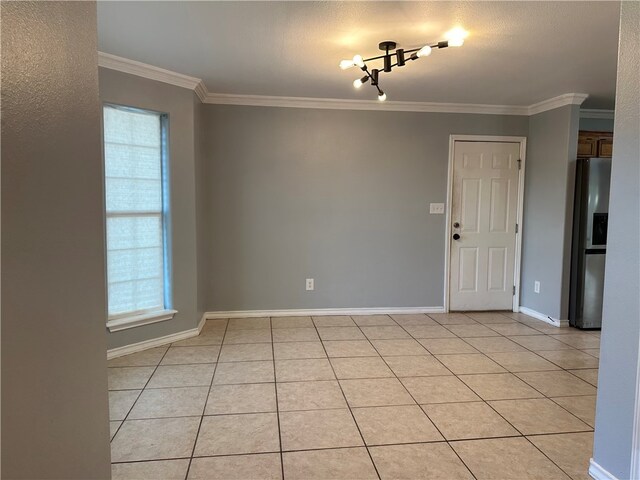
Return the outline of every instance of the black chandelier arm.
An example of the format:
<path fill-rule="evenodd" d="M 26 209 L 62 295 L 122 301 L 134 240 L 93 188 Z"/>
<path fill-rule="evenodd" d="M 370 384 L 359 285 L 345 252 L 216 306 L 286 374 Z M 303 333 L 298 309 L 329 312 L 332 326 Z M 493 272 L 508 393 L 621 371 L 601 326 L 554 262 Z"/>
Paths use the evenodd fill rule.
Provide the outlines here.
<path fill-rule="evenodd" d="M 377 60 L 382 59 L 389 55 L 393 55 L 396 53 L 387 53 L 385 54 L 369 58 L 362 60 L 365 62 Z M 435 44 L 428 46 L 431 48 L 444 48 L 448 47 L 448 41 L 442 41 Z M 419 51 L 422 47 L 413 49 L 405 50 L 404 49 L 404 53 L 407 54 L 413 53 Z"/>

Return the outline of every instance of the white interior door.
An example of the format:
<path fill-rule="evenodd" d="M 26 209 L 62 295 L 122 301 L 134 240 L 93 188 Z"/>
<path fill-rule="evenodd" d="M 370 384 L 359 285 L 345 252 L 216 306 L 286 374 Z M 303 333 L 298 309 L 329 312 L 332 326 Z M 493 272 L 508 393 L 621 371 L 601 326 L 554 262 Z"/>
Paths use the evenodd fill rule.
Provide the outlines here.
<path fill-rule="evenodd" d="M 511 310 L 513 305 L 516 234 L 520 148 L 520 143 L 496 142 L 454 141 L 450 245 L 449 310 Z"/>

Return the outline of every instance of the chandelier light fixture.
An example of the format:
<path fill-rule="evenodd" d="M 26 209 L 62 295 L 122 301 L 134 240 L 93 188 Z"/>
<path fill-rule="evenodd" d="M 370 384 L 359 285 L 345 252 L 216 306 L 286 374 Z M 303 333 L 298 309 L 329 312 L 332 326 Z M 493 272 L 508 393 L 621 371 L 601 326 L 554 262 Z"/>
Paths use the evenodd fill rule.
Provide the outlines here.
<path fill-rule="evenodd" d="M 364 76 L 355 80 L 353 84 L 356 90 L 369 81 L 373 87 L 377 88 L 379 101 L 385 101 L 387 97 L 383 90 L 379 87 L 379 75 L 382 73 L 387 73 L 391 72 L 393 68 L 405 66 L 407 62 L 431 55 L 433 49 L 440 49 L 450 47 L 459 47 L 463 45 L 466 33 L 463 29 L 456 28 L 445 34 L 446 40 L 441 41 L 431 45 L 426 45 L 420 48 L 405 50 L 397 47 L 396 41 L 384 41 L 378 44 L 379 49 L 385 52 L 384 54 L 366 59 L 359 55 L 355 55 L 351 60 L 342 60 L 339 65 L 341 69 L 345 70 L 353 67 L 357 67 L 364 72 Z M 369 69 L 367 62 L 381 61 L 383 61 L 382 67 Z"/>

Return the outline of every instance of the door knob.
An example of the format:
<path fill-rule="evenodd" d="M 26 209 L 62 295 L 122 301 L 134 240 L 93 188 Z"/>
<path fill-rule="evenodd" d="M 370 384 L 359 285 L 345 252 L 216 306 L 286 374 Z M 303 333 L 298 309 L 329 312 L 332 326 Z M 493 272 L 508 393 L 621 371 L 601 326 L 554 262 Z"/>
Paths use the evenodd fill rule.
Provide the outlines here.
<path fill-rule="evenodd" d="M 453 238 L 454 240 L 458 240 L 460 239 L 460 235 L 458 233 L 454 233 L 456 234 L 453 234 Z"/>

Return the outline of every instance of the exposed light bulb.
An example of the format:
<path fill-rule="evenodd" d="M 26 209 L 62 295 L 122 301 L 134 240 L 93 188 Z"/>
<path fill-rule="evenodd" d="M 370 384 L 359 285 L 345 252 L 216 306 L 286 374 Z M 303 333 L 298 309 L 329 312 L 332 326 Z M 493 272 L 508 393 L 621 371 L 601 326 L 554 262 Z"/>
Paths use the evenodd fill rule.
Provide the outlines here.
<path fill-rule="evenodd" d="M 463 45 L 464 43 L 464 38 L 460 38 L 455 38 L 448 41 L 448 46 L 453 47 L 459 47 Z"/>
<path fill-rule="evenodd" d="M 384 92 L 380 92 L 378 95 L 378 100 L 381 101 L 385 101 L 386 99 L 387 98 L 385 93 Z"/>
<path fill-rule="evenodd" d="M 361 68 L 365 66 L 363 59 L 364 58 L 360 55 L 354 55 L 352 63 L 354 64 Z"/>
<path fill-rule="evenodd" d="M 432 49 L 429 45 L 423 47 L 417 52 L 416 53 L 418 57 L 423 57 L 431 55 Z"/>
<path fill-rule="evenodd" d="M 463 29 L 459 27 L 457 27 L 445 33 L 445 37 L 448 41 L 448 47 L 461 47 L 464 43 L 464 39 L 468 36 L 468 32 Z"/>
<path fill-rule="evenodd" d="M 339 65 L 341 69 L 345 70 L 354 66 L 354 62 L 351 60 L 342 60 Z"/>
<path fill-rule="evenodd" d="M 357 79 L 353 81 L 353 86 L 358 89 L 363 85 L 363 81 L 362 83 L 361 79 Z"/>

